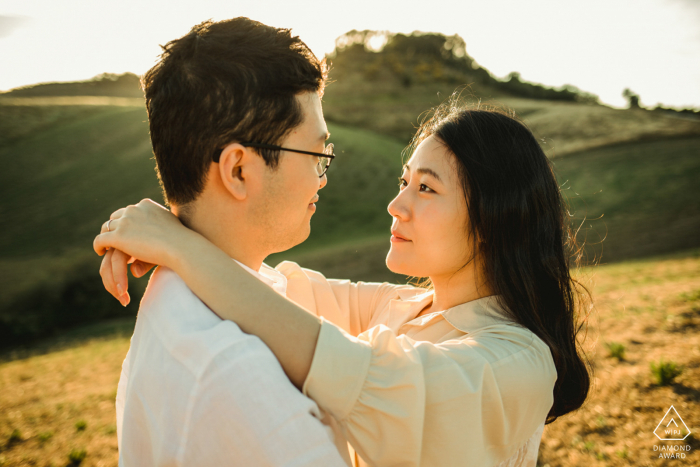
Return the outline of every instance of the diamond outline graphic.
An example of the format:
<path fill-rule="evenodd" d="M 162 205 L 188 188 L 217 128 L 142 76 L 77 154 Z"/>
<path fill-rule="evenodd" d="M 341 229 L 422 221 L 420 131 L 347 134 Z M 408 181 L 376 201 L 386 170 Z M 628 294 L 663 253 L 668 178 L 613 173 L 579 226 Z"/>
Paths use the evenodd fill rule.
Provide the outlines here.
<path fill-rule="evenodd" d="M 682 418 L 673 405 L 670 406 L 670 407 L 654 430 L 655 436 L 660 440 L 675 440 L 673 441 L 685 440 L 691 433 L 689 429 L 685 423 Z M 687 432 L 683 438 L 661 438 L 657 433 L 657 431 L 670 412 L 672 408 L 674 412 L 678 417 L 685 428 Z M 677 427 L 679 425 L 675 421 L 675 417 L 672 417 L 670 421 L 666 424 L 667 428 L 669 426 L 672 420 Z"/>

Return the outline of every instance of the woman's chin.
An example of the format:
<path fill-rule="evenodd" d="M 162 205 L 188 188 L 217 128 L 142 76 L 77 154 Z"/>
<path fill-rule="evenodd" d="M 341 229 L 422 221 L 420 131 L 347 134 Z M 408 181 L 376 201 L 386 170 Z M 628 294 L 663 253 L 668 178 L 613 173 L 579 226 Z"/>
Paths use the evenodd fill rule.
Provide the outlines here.
<path fill-rule="evenodd" d="M 387 256 L 386 261 L 386 265 L 389 270 L 394 273 L 408 276 L 421 277 L 420 275 L 416 274 L 417 272 L 415 267 L 413 267 L 404 260 L 400 258 L 395 254 L 390 250 Z"/>

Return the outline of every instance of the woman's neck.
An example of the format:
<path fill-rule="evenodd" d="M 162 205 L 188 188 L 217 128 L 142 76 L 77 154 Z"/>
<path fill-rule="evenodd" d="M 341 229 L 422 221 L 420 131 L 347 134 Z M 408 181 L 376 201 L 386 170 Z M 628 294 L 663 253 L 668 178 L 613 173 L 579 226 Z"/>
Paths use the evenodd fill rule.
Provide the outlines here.
<path fill-rule="evenodd" d="M 434 295 L 432 304 L 421 313 L 420 315 L 436 311 L 443 311 L 461 304 L 466 303 L 481 298 L 493 295 L 492 288 L 485 282 L 483 273 L 477 274 L 476 267 L 471 263 L 455 273 L 439 276 L 431 276 L 430 279 L 434 288 Z"/>

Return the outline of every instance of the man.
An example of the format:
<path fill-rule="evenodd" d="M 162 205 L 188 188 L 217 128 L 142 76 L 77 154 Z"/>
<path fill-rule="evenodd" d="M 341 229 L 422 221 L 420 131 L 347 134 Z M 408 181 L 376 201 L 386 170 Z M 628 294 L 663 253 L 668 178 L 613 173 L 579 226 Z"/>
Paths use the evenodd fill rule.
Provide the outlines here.
<path fill-rule="evenodd" d="M 318 191 L 326 184 L 325 171 L 330 159 L 324 156 L 327 131 L 320 104 L 325 82 L 325 64 L 319 61 L 299 38 L 291 36 L 289 30 L 272 28 L 243 17 L 231 20 L 197 25 L 186 35 L 165 45 L 160 61 L 143 77 L 153 149 L 165 198 L 182 222 L 214 243 L 255 276 L 281 294 L 286 292 L 286 276 L 263 264 L 264 257 L 291 247 L 307 239 Z M 117 393 L 117 429 L 120 465 L 245 466 L 333 466 L 351 464 L 344 439 L 337 444 L 317 405 L 294 388 L 271 351 L 255 336 L 244 334 L 233 321 L 222 321 L 200 301 L 174 272 L 160 267 L 152 276 L 141 304 L 131 346 L 123 365 Z M 125 267 L 124 254 L 110 249 L 103 262 L 103 270 Z M 111 272 L 103 275 L 108 290 L 115 290 L 123 304 L 128 301 L 122 284 L 109 283 Z M 283 151 L 268 146 L 291 148 Z"/>

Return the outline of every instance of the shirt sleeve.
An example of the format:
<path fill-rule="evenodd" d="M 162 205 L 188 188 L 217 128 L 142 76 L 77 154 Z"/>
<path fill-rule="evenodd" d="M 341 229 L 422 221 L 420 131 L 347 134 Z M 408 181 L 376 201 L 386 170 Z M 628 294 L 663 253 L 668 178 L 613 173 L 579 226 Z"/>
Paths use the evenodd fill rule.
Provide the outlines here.
<path fill-rule="evenodd" d="M 272 353 L 257 337 L 249 336 L 243 342 L 217 356 L 207 368 L 191 398 L 181 456 L 181 465 L 214 466 L 330 466 L 347 467 L 345 463 L 333 441 L 332 431 L 319 420 L 320 412 L 316 403 L 301 394 L 290 382 Z"/>
<path fill-rule="evenodd" d="M 410 285 L 373 282 L 353 282 L 349 280 L 337 279 L 328 279 L 320 272 L 300 267 L 297 263 L 285 261 L 278 265 L 277 269 L 287 277 L 288 283 L 287 297 L 294 301 L 317 316 L 325 318 L 351 335 L 356 336 L 370 328 L 376 320 L 377 313 L 387 308 L 389 302 L 393 299 L 398 299 L 401 292 L 418 293 L 425 290 Z"/>
<path fill-rule="evenodd" d="M 355 336 L 367 330 L 375 320 L 378 311 L 383 310 L 388 306 L 389 301 L 398 297 L 398 290 L 409 289 L 415 289 L 412 286 L 371 282 L 353 282 L 349 280 L 329 279 L 324 279 L 332 290 L 336 303 L 348 318 L 348 325 L 346 331 Z"/>
<path fill-rule="evenodd" d="M 441 458 L 439 450 L 449 446 L 450 455 L 469 460 L 470 465 L 495 465 L 518 449 L 532 434 L 546 416 L 553 402 L 551 368 L 541 351 L 522 344 L 522 334 L 503 326 L 479 337 L 476 332 L 468 338 L 436 344 L 415 341 L 403 335 L 397 336 L 386 326 L 380 324 L 354 338 L 324 319 L 310 371 L 302 390 L 338 420 L 345 436 L 364 460 L 371 465 L 419 466 L 423 457 L 431 459 Z M 511 355 L 496 361 L 488 358 L 489 348 L 495 345 L 512 346 Z M 433 442 L 424 443 L 427 431 Z M 443 465 L 459 465 L 458 461 L 448 461 Z"/>

